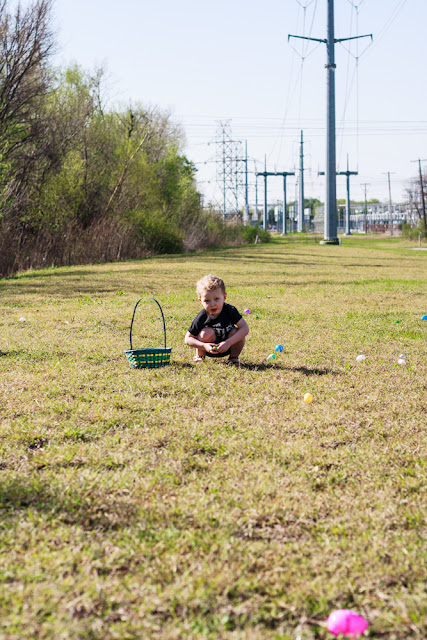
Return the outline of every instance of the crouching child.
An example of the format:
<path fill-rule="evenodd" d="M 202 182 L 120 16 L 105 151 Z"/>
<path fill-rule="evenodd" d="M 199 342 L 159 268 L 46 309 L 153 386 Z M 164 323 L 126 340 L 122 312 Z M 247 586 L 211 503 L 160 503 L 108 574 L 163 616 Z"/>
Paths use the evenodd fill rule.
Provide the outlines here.
<path fill-rule="evenodd" d="M 239 357 L 245 344 L 245 339 L 249 332 L 249 328 L 245 320 L 236 308 L 226 302 L 227 296 L 223 280 L 211 274 L 205 276 L 198 281 L 196 285 L 197 296 L 203 308 L 195 318 L 185 335 L 185 343 L 197 350 L 194 359 L 194 363 L 203 363 L 205 356 L 221 358 L 228 356 L 228 362 L 235 366 L 239 367 Z"/>

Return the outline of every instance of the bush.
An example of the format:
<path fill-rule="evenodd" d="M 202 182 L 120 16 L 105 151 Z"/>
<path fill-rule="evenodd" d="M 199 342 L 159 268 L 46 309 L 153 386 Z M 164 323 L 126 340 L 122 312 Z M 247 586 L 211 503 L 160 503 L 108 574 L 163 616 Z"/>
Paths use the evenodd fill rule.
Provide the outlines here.
<path fill-rule="evenodd" d="M 408 223 L 402 220 L 402 236 L 407 239 L 416 241 L 419 238 L 420 234 L 422 238 L 427 238 L 427 230 L 424 224 L 423 220 L 419 220 L 417 226 L 413 227 Z"/>
<path fill-rule="evenodd" d="M 153 212 L 148 213 L 137 211 L 129 213 L 128 218 L 133 227 L 138 240 L 138 245 L 141 247 L 143 254 L 148 255 L 170 253 L 179 253 L 183 251 L 183 232 L 178 229 L 171 221 L 160 214 Z"/>
<path fill-rule="evenodd" d="M 243 237 L 246 243 L 254 243 L 258 235 L 258 241 L 265 243 L 271 241 L 271 237 L 270 233 L 266 230 L 259 227 L 253 226 L 243 226 Z"/>

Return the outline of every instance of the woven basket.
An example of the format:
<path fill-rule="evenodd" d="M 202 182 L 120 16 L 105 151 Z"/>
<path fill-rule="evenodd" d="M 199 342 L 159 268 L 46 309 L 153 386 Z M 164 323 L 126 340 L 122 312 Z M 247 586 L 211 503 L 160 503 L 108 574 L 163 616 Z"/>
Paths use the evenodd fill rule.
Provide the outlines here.
<path fill-rule="evenodd" d="M 133 313 L 130 331 L 130 349 L 124 351 L 132 369 L 133 368 L 156 368 L 168 365 L 170 361 L 171 348 L 166 348 L 166 330 L 164 317 L 162 309 L 158 301 L 150 297 L 140 298 L 136 304 Z M 134 349 L 132 343 L 132 332 L 136 309 L 138 305 L 143 299 L 149 299 L 154 301 L 158 306 L 162 315 L 164 338 L 164 348 L 142 348 Z"/>

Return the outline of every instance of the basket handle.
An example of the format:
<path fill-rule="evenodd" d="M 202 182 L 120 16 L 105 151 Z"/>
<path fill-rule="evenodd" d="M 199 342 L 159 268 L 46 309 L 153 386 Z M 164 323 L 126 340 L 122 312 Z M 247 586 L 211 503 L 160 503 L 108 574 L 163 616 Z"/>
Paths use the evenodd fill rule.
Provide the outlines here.
<path fill-rule="evenodd" d="M 164 347 L 166 350 L 166 331 L 164 315 L 161 307 L 159 302 L 155 299 L 150 297 L 141 297 L 137 302 L 134 309 L 130 328 L 130 347 L 131 351 L 133 349 L 132 342 L 132 331 L 134 319 L 137 307 L 140 302 L 145 299 L 149 299 L 154 301 L 158 306 L 160 310 L 162 318 L 163 323 L 164 341 Z"/>

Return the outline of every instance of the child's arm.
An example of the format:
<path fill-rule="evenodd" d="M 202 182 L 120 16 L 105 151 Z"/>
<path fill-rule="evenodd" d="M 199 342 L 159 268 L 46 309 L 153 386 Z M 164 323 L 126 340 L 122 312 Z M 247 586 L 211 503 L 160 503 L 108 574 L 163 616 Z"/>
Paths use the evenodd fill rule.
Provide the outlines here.
<path fill-rule="evenodd" d="M 247 336 L 249 332 L 249 328 L 247 323 L 242 317 L 236 324 L 237 328 L 236 332 L 225 340 L 217 345 L 217 352 L 219 353 L 226 352 L 234 344 L 241 341 Z"/>
<path fill-rule="evenodd" d="M 192 347 L 205 350 L 206 351 L 213 352 L 213 347 L 217 345 L 215 345 L 210 343 L 203 342 L 199 340 L 193 335 L 188 331 L 187 331 L 185 335 L 185 340 L 184 338 L 185 344 L 186 344 Z"/>

